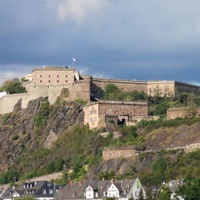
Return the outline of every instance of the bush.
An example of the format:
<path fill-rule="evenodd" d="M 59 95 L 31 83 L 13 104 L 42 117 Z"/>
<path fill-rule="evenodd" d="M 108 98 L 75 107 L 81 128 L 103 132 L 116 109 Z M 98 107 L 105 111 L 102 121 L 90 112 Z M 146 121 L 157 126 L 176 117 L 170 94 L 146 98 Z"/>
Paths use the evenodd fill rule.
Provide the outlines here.
<path fill-rule="evenodd" d="M 19 138 L 19 136 L 18 135 L 14 135 L 12 138 L 12 140 L 18 140 Z"/>

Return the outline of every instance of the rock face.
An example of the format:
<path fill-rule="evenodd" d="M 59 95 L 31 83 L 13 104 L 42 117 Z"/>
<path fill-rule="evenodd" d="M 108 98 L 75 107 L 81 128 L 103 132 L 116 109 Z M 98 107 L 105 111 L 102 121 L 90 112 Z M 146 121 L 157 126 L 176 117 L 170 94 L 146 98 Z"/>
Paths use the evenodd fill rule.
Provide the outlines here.
<path fill-rule="evenodd" d="M 83 124 L 83 118 L 84 116 L 82 107 L 80 104 L 73 102 L 67 102 L 58 104 L 51 107 L 49 105 L 49 113 L 43 126 L 39 127 L 36 126 L 36 116 L 41 113 L 41 105 L 48 100 L 44 98 L 39 98 L 36 100 L 30 101 L 26 109 L 21 109 L 21 100 L 16 104 L 13 112 L 12 113 L 0 116 L 0 161 L 0 172 L 4 171 L 11 165 L 12 165 L 22 152 L 27 146 L 31 149 L 35 149 L 38 145 L 42 145 L 45 147 L 50 148 L 53 142 L 55 142 L 60 135 L 65 131 L 69 130 L 72 126 L 77 125 Z"/>

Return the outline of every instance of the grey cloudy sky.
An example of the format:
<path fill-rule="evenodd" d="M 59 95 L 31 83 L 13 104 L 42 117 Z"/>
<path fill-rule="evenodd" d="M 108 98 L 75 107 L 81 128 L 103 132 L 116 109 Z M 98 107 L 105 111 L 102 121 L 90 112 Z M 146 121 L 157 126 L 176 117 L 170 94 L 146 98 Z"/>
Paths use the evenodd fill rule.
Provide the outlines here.
<path fill-rule="evenodd" d="M 9 78 L 15 76 L 22 76 L 32 71 L 33 68 L 40 67 L 44 65 L 56 65 L 61 66 L 68 65 L 72 65 L 72 57 L 76 58 L 75 67 L 84 74 L 111 78 L 146 80 L 177 80 L 191 83 L 200 84 L 200 2 L 199 0 L 92 0 L 0 0 L 0 78 Z"/>

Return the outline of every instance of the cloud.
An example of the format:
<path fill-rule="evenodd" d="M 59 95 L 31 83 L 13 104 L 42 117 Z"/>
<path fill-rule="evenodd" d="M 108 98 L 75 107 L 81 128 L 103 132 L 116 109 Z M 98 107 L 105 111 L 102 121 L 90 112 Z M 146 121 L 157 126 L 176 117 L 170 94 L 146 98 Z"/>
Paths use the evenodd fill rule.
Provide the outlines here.
<path fill-rule="evenodd" d="M 93 1 L 89 0 L 60 0 L 55 3 L 56 11 L 57 14 L 60 20 L 64 21 L 69 19 L 72 20 L 77 23 L 83 23 L 87 18 L 88 17 L 96 13 L 104 6 L 105 2 L 105 0 L 97 0 Z"/>
<path fill-rule="evenodd" d="M 21 79 L 23 77 L 27 74 L 30 73 L 32 73 L 32 69 L 34 68 L 31 64 L 30 66 L 26 65 L 16 64 L 18 65 L 0 65 L 0 84 L 1 84 L 5 81 L 10 79 L 17 78 Z"/>
<path fill-rule="evenodd" d="M 12 1 L 14 0 L 8 0 L 4 1 L 0 1 L 0 53 L 1 57 L 0 62 L 0 71 L 11 70 L 18 72 L 22 67 L 30 71 L 36 66 L 49 65 L 72 65 L 71 57 L 75 57 L 77 61 L 76 65 L 77 69 L 87 68 L 86 74 L 104 77 L 108 77 L 128 79 L 175 79 L 189 81 L 193 80 L 198 82 L 200 70 L 199 69 L 200 58 L 198 54 L 200 50 L 200 2 L 196 0 L 153 0 L 149 1 L 143 0 L 126 0 L 122 1 L 118 0 L 58 0 L 54 1 L 46 0 L 35 0 L 28 3 L 24 0 Z M 7 69 L 2 67 L 7 65 Z"/>

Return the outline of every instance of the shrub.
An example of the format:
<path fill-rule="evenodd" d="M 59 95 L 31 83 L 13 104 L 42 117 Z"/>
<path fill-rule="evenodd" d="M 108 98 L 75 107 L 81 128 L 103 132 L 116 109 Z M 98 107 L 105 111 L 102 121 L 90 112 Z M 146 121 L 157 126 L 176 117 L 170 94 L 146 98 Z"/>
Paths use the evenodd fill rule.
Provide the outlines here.
<path fill-rule="evenodd" d="M 12 138 L 12 140 L 18 140 L 19 138 L 19 136 L 18 135 L 14 135 Z"/>

